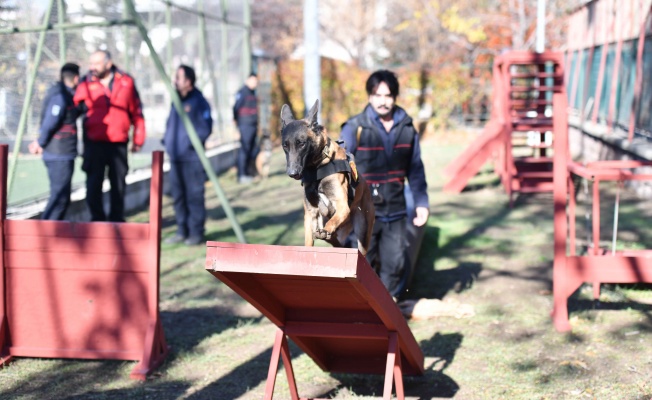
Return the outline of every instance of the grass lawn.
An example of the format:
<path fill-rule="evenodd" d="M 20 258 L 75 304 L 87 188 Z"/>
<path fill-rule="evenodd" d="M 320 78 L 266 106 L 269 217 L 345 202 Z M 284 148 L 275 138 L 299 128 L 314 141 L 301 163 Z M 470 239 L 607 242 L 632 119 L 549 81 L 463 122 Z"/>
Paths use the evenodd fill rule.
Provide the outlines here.
<path fill-rule="evenodd" d="M 46 168 L 40 156 L 22 155 L 17 160 L 13 186 L 8 201 L 9 206 L 40 199 L 47 197 L 49 193 L 49 182 Z M 129 162 L 130 170 L 141 168 L 151 165 L 151 154 L 133 154 L 129 153 Z M 72 180 L 73 188 L 83 186 L 86 178 L 85 173 L 81 170 L 82 158 L 78 157 L 75 164 L 75 169 Z"/>
<path fill-rule="evenodd" d="M 603 285 L 601 301 L 592 301 L 590 284 L 581 288 L 570 301 L 572 333 L 559 334 L 552 326 L 549 314 L 552 308 L 552 195 L 520 196 L 512 209 L 491 171 L 485 170 L 472 182 L 471 189 L 459 195 L 444 194 L 442 169 L 472 141 L 478 132 L 456 131 L 424 138 L 423 149 L 429 185 L 431 212 L 413 282 L 407 297 L 453 300 L 473 306 L 476 316 L 459 319 L 448 317 L 408 322 L 424 353 L 426 373 L 421 377 L 407 377 L 404 384 L 407 399 L 649 399 L 652 395 L 652 350 L 648 345 L 652 339 L 652 296 L 648 285 Z M 259 399 L 263 396 L 275 327 L 250 305 L 204 270 L 205 246 L 162 245 L 160 308 L 165 334 L 173 350 L 166 361 L 144 384 L 127 379 L 135 362 L 31 359 L 21 358 L 0 370 L 0 399 Z M 302 245 L 303 237 L 302 187 L 284 174 L 284 154 L 275 151 L 270 179 L 249 185 L 236 185 L 233 170 L 220 178 L 249 243 L 281 245 Z M 383 377 L 325 373 L 291 343 L 293 364 L 301 397 L 359 399 L 382 395 Z M 619 247 L 652 248 L 652 237 L 649 223 L 652 210 L 635 197 L 623 194 L 620 206 Z M 210 185 L 207 189 L 208 223 L 208 240 L 237 241 Z M 170 199 L 165 198 L 163 239 L 174 234 L 175 228 Z M 605 236 L 609 235 L 614 196 L 606 196 L 602 203 Z M 290 398 L 283 371 L 277 379 L 275 399 Z M 131 221 L 146 221 L 147 211 L 130 216 Z M 578 218 L 578 236 L 586 235 Z M 580 206 L 588 206 L 585 199 L 580 198 Z"/>

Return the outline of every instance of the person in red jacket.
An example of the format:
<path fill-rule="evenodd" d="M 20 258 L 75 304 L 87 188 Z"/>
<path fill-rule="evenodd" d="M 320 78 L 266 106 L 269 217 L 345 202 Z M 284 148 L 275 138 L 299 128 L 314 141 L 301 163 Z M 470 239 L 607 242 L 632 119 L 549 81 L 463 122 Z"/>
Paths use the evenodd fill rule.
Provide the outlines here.
<path fill-rule="evenodd" d="M 83 131 L 84 147 L 82 168 L 87 175 L 86 188 L 86 202 L 90 212 L 92 221 L 106 221 L 107 217 L 103 205 L 102 187 L 107 167 L 109 180 L 111 184 L 109 221 L 124 222 L 124 201 L 128 168 L 127 154 L 130 128 L 134 127 L 133 139 L 131 147 L 132 152 L 138 152 L 144 143 L 146 133 L 140 98 L 133 78 L 115 66 L 108 51 L 98 50 L 90 55 L 89 72 L 82 80 L 75 91 L 74 101 L 85 114 L 83 120 Z"/>

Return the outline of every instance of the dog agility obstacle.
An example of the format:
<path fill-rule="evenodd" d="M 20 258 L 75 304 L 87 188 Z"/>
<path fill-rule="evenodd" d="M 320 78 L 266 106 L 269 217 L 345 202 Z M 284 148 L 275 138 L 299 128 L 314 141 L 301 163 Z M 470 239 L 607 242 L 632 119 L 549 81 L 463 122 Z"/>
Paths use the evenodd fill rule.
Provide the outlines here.
<path fill-rule="evenodd" d="M 292 367 L 287 338 L 291 339 L 324 371 L 348 373 L 385 374 L 383 399 L 389 400 L 395 384 L 397 399 L 404 399 L 403 375 L 422 375 L 424 370 L 424 360 L 422 352 L 399 309 L 375 273 L 357 249 L 286 246 L 254 245 L 214 242 L 207 242 L 206 270 L 223 282 L 255 307 L 277 326 L 265 389 L 264 399 L 272 400 L 279 360 L 283 359 L 292 400 L 300 399 Z"/>
<path fill-rule="evenodd" d="M 652 283 L 652 250 L 632 250 L 620 251 L 615 249 L 615 242 L 610 250 L 600 245 L 600 183 L 607 181 L 616 181 L 620 185 L 627 181 L 652 180 L 652 175 L 636 173 L 634 169 L 652 165 L 650 161 L 620 160 L 597 161 L 583 165 L 571 160 L 569 153 L 567 123 L 557 132 L 554 150 L 554 252 L 553 279 L 553 306 L 552 317 L 555 328 L 559 331 L 570 331 L 571 327 L 568 318 L 568 298 L 585 282 L 593 283 L 593 297 L 599 299 L 601 283 Z M 588 254 L 578 255 L 576 241 L 576 208 L 574 176 L 592 183 L 592 224 L 591 228 L 592 240 L 588 245 Z M 564 113 L 566 109 L 566 96 L 560 93 L 555 95 L 555 113 Z"/>
<path fill-rule="evenodd" d="M 444 185 L 444 190 L 453 193 L 460 193 L 472 178 L 490 158 L 494 156 L 494 171 L 500 178 L 502 185 L 508 196 L 511 206 L 514 193 L 526 193 L 549 192 L 553 190 L 552 156 L 547 151 L 552 148 L 560 120 L 566 118 L 566 113 L 559 115 L 550 112 L 553 105 L 553 93 L 565 93 L 562 54 L 554 52 L 537 53 L 516 51 L 503 54 L 495 59 L 493 67 L 492 88 L 493 88 L 491 117 L 481 134 L 460 156 L 447 166 L 444 172 L 452 178 Z"/>
<path fill-rule="evenodd" d="M 78 223 L 65 221 L 7 220 L 7 145 L 0 148 L 0 175 L 2 179 L 1 191 L 0 248 L 2 254 L 0 280 L 0 363 L 8 362 L 14 357 L 28 357 L 139 360 L 129 377 L 142 380 L 163 362 L 169 351 L 159 316 L 159 279 L 163 152 L 153 152 L 149 223 L 112 223 L 104 222 Z"/>

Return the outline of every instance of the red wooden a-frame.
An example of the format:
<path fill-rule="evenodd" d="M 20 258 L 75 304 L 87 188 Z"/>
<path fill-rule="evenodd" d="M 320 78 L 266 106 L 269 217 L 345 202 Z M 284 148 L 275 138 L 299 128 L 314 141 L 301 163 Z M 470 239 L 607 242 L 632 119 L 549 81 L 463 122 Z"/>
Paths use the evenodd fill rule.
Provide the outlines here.
<path fill-rule="evenodd" d="M 206 269 L 258 309 L 278 327 L 271 357 L 264 398 L 272 400 L 279 359 L 283 358 L 292 399 L 299 399 L 286 337 L 291 339 L 326 372 L 385 374 L 383 398 L 389 400 L 395 384 L 397 399 L 404 399 L 402 374 L 420 375 L 424 372 L 423 355 L 402 314 L 376 274 L 356 249 L 255 245 L 213 242 L 207 242 Z"/>
<path fill-rule="evenodd" d="M 130 378 L 144 380 L 149 373 L 160 365 L 169 351 L 159 316 L 159 275 L 163 153 L 153 152 L 149 223 L 113 223 L 103 222 L 81 223 L 62 221 L 6 220 L 7 196 L 7 145 L 0 148 L 0 255 L 0 365 L 16 357 L 29 357 L 140 360 L 131 373 Z"/>

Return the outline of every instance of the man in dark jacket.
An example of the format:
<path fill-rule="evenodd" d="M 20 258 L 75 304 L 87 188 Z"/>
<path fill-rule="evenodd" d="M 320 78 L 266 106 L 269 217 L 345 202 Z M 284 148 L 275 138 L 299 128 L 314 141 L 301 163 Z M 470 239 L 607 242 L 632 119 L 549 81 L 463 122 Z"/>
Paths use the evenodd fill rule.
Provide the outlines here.
<path fill-rule="evenodd" d="M 375 208 L 376 216 L 371 243 L 367 255 L 368 260 L 378 273 L 381 280 L 392 296 L 396 299 L 400 298 L 406 288 L 410 265 L 407 253 L 407 223 L 412 223 L 416 226 L 423 226 L 427 221 L 429 213 L 429 205 L 424 167 L 421 159 L 419 138 L 411 119 L 403 109 L 395 104 L 399 91 L 399 84 L 395 74 L 386 70 L 380 70 L 373 73 L 366 82 L 366 90 L 369 97 L 369 103 L 362 113 L 349 119 L 343 126 L 341 136 L 347 151 L 354 154 L 358 171 L 364 176 L 371 190 Z M 409 182 L 416 209 L 416 217 L 411 221 L 407 221 L 407 212 L 404 188 L 406 177 Z"/>
<path fill-rule="evenodd" d="M 145 124 L 139 95 L 132 77 L 115 66 L 108 51 L 98 50 L 90 55 L 90 73 L 82 79 L 74 95 L 75 104 L 80 106 L 85 114 L 83 120 L 84 140 L 83 169 L 87 175 L 86 190 L 86 202 L 90 212 L 92 221 L 107 221 L 107 216 L 104 210 L 102 189 L 107 167 L 110 184 L 110 211 L 108 217 L 109 221 L 124 222 L 124 202 L 128 169 L 127 155 L 130 129 L 134 127 L 131 151 L 137 153 L 145 142 Z"/>
<path fill-rule="evenodd" d="M 240 132 L 240 147 L 237 158 L 238 182 L 243 183 L 251 182 L 253 178 L 248 173 L 248 169 L 254 159 L 256 150 L 255 147 L 258 122 L 257 100 L 255 90 L 258 83 L 258 79 L 256 74 L 252 73 L 247 79 L 244 86 L 240 89 L 236 95 L 236 101 L 233 108 L 234 120 Z"/>
<path fill-rule="evenodd" d="M 170 185 L 173 199 L 177 229 L 176 235 L 166 240 L 166 243 L 178 243 L 183 242 L 188 245 L 197 245 L 204 242 L 204 227 L 206 218 L 204 185 L 207 177 L 198 155 L 192 145 L 187 131 L 176 109 L 172 106 L 166 126 L 163 142 L 169 157 L 171 167 L 170 172 Z M 185 111 L 193 125 L 202 144 L 206 141 L 212 130 L 212 120 L 210 107 L 203 95 L 195 86 L 196 73 L 190 66 L 180 65 L 176 72 L 174 84 L 181 99 Z"/>
<path fill-rule="evenodd" d="M 60 75 L 61 80 L 53 85 L 48 91 L 44 100 L 38 139 L 29 144 L 29 151 L 33 154 L 43 154 L 43 159 L 47 169 L 50 183 L 50 197 L 41 218 L 45 220 L 63 220 L 70 203 L 71 183 L 74 167 L 74 160 L 77 155 L 77 131 L 76 120 L 79 115 L 79 110 L 74 106 L 73 97 L 75 89 L 79 82 L 80 67 L 76 64 L 68 63 L 61 68 Z"/>

